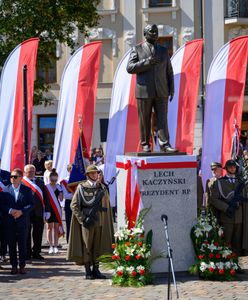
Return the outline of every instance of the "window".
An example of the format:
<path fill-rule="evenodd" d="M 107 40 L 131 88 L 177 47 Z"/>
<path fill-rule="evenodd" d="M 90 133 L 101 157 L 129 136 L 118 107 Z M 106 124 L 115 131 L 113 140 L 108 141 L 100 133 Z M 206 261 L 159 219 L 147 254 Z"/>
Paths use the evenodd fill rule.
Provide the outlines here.
<path fill-rule="evenodd" d="M 100 135 L 101 143 L 104 142 L 106 142 L 107 138 L 108 125 L 108 121 L 110 120 L 106 119 L 100 119 Z"/>
<path fill-rule="evenodd" d="M 56 115 L 41 115 L 39 116 L 38 117 L 38 149 L 39 149 L 43 152 L 48 148 L 53 148 L 54 144 L 55 133 L 56 123 Z"/>
<path fill-rule="evenodd" d="M 173 54 L 173 37 L 169 36 L 165 37 L 159 37 L 158 39 L 158 43 L 162 46 L 166 47 L 168 50 L 168 51 L 170 58 Z"/>
<path fill-rule="evenodd" d="M 45 82 L 46 83 L 53 83 L 57 82 L 56 62 L 56 61 L 57 60 L 51 60 L 47 65 L 43 66 L 41 66 L 38 62 L 37 74 L 37 78 Z"/>
<path fill-rule="evenodd" d="M 149 3 L 149 7 L 167 7 L 172 6 L 172 0 L 150 0 Z"/>

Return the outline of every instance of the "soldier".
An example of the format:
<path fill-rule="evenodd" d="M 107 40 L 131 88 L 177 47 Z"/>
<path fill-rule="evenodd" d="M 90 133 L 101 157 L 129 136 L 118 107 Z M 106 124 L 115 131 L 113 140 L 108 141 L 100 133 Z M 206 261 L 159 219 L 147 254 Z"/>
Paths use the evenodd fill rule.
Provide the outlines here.
<path fill-rule="evenodd" d="M 214 182 L 215 184 L 216 180 L 222 176 L 222 167 L 221 163 L 217 162 L 212 162 L 210 166 L 212 172 L 212 176 L 214 177 L 208 179 L 206 183 L 205 196 L 206 203 L 206 207 L 210 207 L 212 210 L 217 219 L 219 220 L 219 218 L 218 211 L 209 203 L 211 202 L 210 198 L 214 187 Z"/>
<path fill-rule="evenodd" d="M 227 160 L 225 164 L 226 175 L 216 180 L 216 183 L 214 184 L 213 191 L 210 198 L 210 204 L 218 210 L 220 218 L 220 222 L 224 229 L 224 235 L 225 239 L 237 253 L 241 253 L 242 243 L 242 203 L 238 202 L 240 196 L 244 195 L 245 192 L 243 188 L 241 188 L 241 180 L 236 177 L 237 170 L 237 166 L 235 160 Z"/>
<path fill-rule="evenodd" d="M 98 168 L 94 164 L 87 167 L 86 174 L 87 180 L 83 181 L 77 188 L 72 200 L 71 207 L 73 215 L 69 240 L 68 255 L 68 259 L 74 261 L 79 264 L 85 264 L 86 279 L 103 279 L 107 278 L 99 271 L 99 266 L 96 259 L 101 255 L 112 252 L 111 247 L 113 240 L 113 225 L 108 193 L 106 187 L 98 181 Z"/>

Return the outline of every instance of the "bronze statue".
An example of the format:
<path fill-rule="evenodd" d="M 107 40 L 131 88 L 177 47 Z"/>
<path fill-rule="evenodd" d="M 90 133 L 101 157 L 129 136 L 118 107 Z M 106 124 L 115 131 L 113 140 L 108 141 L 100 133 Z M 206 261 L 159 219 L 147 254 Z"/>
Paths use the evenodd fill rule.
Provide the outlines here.
<path fill-rule="evenodd" d="M 127 66 L 127 72 L 133 74 L 137 74 L 136 89 L 136 95 L 138 110 L 141 142 L 142 148 L 144 152 L 151 152 L 150 144 L 151 128 L 151 119 L 152 110 L 153 108 L 156 116 L 158 133 L 158 141 L 162 152 L 171 153 L 178 151 L 176 149 L 172 148 L 169 142 L 169 137 L 167 117 L 168 109 L 168 99 L 172 101 L 174 93 L 174 75 L 167 48 L 162 46 L 157 43 L 158 39 L 158 27 L 154 24 L 152 25 L 147 25 L 144 29 L 144 34 L 146 41 L 132 48 Z"/>

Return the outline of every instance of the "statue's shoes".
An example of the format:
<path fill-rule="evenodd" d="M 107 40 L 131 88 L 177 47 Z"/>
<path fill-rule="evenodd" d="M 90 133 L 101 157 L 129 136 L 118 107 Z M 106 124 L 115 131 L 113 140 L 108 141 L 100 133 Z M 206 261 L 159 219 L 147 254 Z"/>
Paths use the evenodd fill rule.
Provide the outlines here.
<path fill-rule="evenodd" d="M 160 148 L 161 150 L 162 151 L 166 153 L 174 153 L 178 152 L 178 150 L 174 148 L 173 148 L 170 146 L 164 146 Z"/>
<path fill-rule="evenodd" d="M 142 146 L 142 148 L 143 152 L 147 152 L 147 153 L 151 152 L 150 145 L 146 145 Z"/>

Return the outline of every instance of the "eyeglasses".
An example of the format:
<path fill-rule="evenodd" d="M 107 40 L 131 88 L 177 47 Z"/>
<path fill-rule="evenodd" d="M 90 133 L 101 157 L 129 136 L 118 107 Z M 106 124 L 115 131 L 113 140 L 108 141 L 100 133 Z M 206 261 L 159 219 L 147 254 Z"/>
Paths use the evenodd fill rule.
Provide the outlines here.
<path fill-rule="evenodd" d="M 16 178 L 21 177 L 21 176 L 14 175 L 10 175 L 10 178 L 18 179 Z"/>

